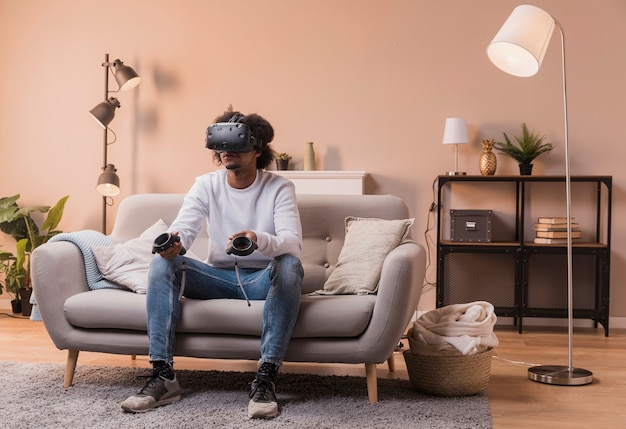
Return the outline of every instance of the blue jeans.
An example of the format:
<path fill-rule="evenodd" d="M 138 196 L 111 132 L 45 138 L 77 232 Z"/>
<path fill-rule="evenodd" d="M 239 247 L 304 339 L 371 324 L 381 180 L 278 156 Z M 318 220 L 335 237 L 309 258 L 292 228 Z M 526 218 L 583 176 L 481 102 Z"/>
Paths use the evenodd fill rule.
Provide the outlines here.
<path fill-rule="evenodd" d="M 192 299 L 245 299 L 237 280 L 235 268 L 216 268 L 193 259 L 181 256 L 169 260 L 156 254 L 151 263 L 148 278 L 147 303 L 148 331 L 150 349 L 149 354 L 150 361 L 166 361 L 172 365 L 175 347 L 175 332 L 181 309 L 179 298 L 181 284 L 183 262 L 185 267 L 185 282 L 183 296 Z M 299 259 L 291 255 L 283 255 L 273 259 L 265 269 L 239 269 L 241 281 L 250 300 L 265 300 L 261 346 L 261 361 L 281 365 L 289 344 L 299 311 L 303 273 L 302 265 Z"/>

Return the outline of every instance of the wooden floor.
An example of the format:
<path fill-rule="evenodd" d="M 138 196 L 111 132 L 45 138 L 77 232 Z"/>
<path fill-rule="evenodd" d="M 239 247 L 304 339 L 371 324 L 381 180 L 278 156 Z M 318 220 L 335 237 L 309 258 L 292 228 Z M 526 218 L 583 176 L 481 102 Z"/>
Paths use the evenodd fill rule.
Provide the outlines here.
<path fill-rule="evenodd" d="M 602 329 L 580 328 L 574 332 L 574 366 L 594 372 L 593 384 L 583 386 L 554 386 L 530 381 L 526 375 L 529 364 L 556 365 L 568 365 L 568 345 L 566 328 L 527 328 L 522 335 L 512 328 L 505 327 L 495 329 L 500 342 L 492 365 L 491 378 L 487 389 L 495 428 L 547 428 L 554 429 L 599 428 L 603 429 L 626 428 L 626 330 L 611 330 L 608 338 L 604 336 Z M 42 322 L 34 322 L 22 317 L 13 317 L 5 312 L 0 314 L 0 361 L 19 361 L 65 363 L 66 352 L 57 350 L 49 338 Z M 364 367 L 360 365 L 326 364 L 300 364 L 286 363 L 280 371 L 291 372 L 364 376 Z M 246 361 L 226 361 L 186 358 L 177 358 L 176 369 L 255 370 L 255 363 Z M 133 361 L 131 357 L 84 352 L 79 355 L 78 365 L 116 365 L 148 367 L 147 358 L 142 356 Z M 408 378 L 405 364 L 401 353 L 395 353 L 396 371 L 390 374 L 385 364 L 378 366 L 378 377 L 393 378 Z"/>

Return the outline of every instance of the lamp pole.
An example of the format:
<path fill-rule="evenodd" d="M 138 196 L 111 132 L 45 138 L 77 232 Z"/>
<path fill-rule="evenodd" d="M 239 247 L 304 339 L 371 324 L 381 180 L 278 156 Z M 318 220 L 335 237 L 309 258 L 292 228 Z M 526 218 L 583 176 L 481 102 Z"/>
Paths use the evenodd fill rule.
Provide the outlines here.
<path fill-rule="evenodd" d="M 108 100 L 109 90 L 109 74 L 108 76 L 109 68 L 109 55 L 107 52 L 105 55 L 104 70 L 105 75 L 104 84 L 104 100 Z M 108 126 L 105 126 L 103 133 L 103 165 L 102 169 L 105 171 L 107 164 L 108 140 Z M 109 197 L 102 195 L 102 233 L 106 235 L 107 219 L 107 198 Z"/>

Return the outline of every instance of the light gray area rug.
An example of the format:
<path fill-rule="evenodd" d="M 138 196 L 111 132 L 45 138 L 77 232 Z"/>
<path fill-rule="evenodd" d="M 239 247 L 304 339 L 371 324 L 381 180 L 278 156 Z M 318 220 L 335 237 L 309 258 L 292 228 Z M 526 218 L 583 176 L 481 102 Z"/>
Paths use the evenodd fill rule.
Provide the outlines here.
<path fill-rule="evenodd" d="M 72 388 L 62 388 L 64 366 L 59 364 L 0 362 L 0 426 L 14 429 L 31 428 L 169 428 L 321 428 L 446 428 L 493 428 L 486 392 L 473 396 L 452 398 L 438 397 L 422 394 L 413 389 L 407 380 L 379 380 L 379 404 L 368 403 L 365 378 L 350 376 L 325 376 L 278 373 L 277 394 L 281 408 L 279 416 L 271 420 L 250 420 L 247 416 L 248 390 L 254 374 L 250 372 L 231 372 L 178 370 L 177 376 L 184 391 L 182 401 L 141 414 L 126 414 L 120 408 L 121 401 L 136 391 L 146 381 L 136 380 L 136 376 L 148 374 L 150 370 L 128 367 L 106 367 L 78 366 Z"/>

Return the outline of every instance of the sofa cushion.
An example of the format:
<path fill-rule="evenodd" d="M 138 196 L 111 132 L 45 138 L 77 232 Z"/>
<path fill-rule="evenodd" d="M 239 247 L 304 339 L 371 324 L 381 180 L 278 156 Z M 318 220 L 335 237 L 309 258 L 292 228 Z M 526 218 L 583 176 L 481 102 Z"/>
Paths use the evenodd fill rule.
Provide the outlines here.
<path fill-rule="evenodd" d="M 325 283 L 322 289 L 315 291 L 316 294 L 368 294 L 376 291 L 383 263 L 388 253 L 409 237 L 411 228 L 415 219 L 388 220 L 376 218 L 347 217 L 345 221 L 346 235 L 337 265 Z"/>
<path fill-rule="evenodd" d="M 293 334 L 293 338 L 338 337 L 356 337 L 366 329 L 371 318 L 376 296 L 307 296 L 303 295 L 298 320 Z M 146 296 L 124 290 L 105 289 L 80 293 L 65 300 L 64 310 L 67 321 L 77 327 L 91 329 L 117 329 L 146 331 Z M 251 308 L 242 300 L 221 299 L 213 300 L 195 300 L 183 298 L 180 319 L 177 332 L 184 333 L 192 333 L 260 336 L 262 329 L 262 316 L 264 301 L 251 301 Z"/>

